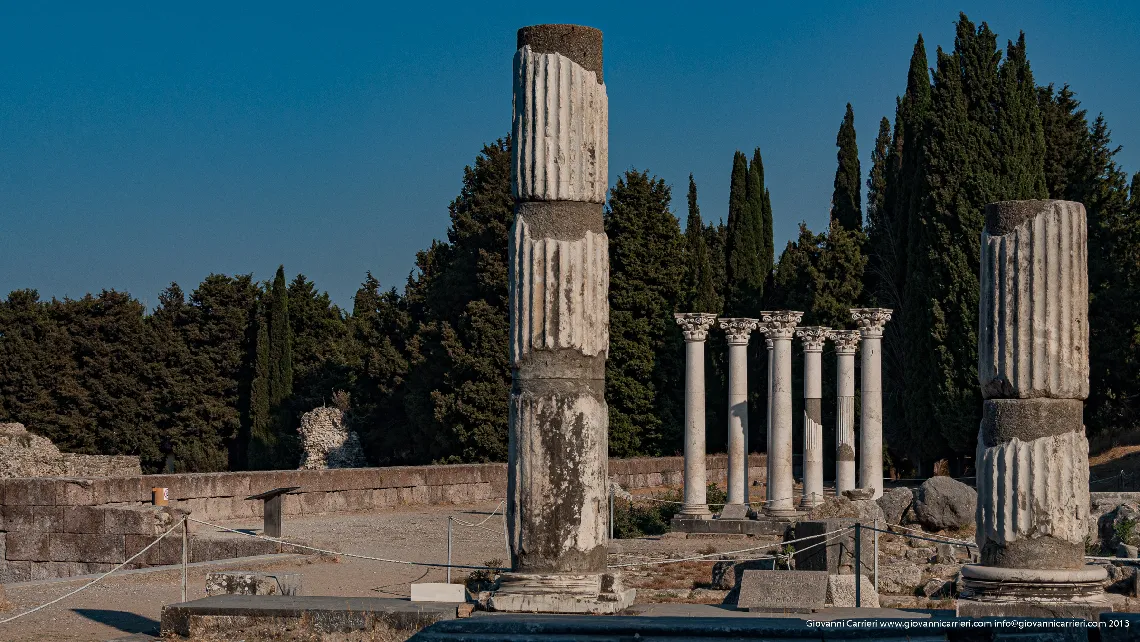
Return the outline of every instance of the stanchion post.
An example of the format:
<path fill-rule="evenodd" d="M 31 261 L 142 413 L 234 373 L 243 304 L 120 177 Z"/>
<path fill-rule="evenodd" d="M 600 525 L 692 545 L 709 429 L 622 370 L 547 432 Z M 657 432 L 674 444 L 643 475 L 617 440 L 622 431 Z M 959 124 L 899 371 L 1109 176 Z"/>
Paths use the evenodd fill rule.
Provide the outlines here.
<path fill-rule="evenodd" d="M 874 556 L 873 579 L 873 586 L 877 595 L 878 589 L 879 557 L 879 524 L 877 518 L 874 522 Z M 861 580 L 857 579 L 857 583 Z"/>
<path fill-rule="evenodd" d="M 187 571 L 188 549 L 188 518 L 184 517 L 182 524 L 182 554 L 181 577 L 181 602 L 187 602 Z"/>
<path fill-rule="evenodd" d="M 856 575 L 855 587 L 856 607 L 861 609 L 861 583 L 860 579 L 861 573 L 861 524 L 857 521 L 854 526 L 855 567 Z"/>
<path fill-rule="evenodd" d="M 615 494 L 615 490 L 613 482 L 610 482 L 609 505 L 609 534 L 610 540 L 614 540 L 614 514 Z"/>
<path fill-rule="evenodd" d="M 446 580 L 449 585 L 451 582 L 452 546 L 452 517 L 449 515 L 447 525 L 447 563 L 448 565 L 446 573 Z"/>

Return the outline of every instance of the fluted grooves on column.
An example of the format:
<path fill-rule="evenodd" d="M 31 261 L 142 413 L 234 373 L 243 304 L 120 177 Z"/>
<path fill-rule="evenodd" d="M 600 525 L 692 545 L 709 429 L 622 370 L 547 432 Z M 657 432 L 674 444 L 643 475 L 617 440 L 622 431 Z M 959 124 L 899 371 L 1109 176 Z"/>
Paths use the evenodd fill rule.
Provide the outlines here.
<path fill-rule="evenodd" d="M 988 541 L 1002 545 L 1022 539 L 1050 536 L 1073 543 L 1082 543 L 1088 532 L 1089 498 L 1088 442 L 1082 432 L 1069 432 L 1023 442 L 1017 439 L 986 449 L 980 438 L 977 453 L 978 522 L 977 543 L 982 548 Z"/>
<path fill-rule="evenodd" d="M 1003 235 L 991 235 L 987 229 L 982 236 L 980 321 L 979 326 L 979 374 L 984 398 L 1022 398 L 1041 397 L 1084 399 L 1088 397 L 1088 333 L 1087 234 L 1084 208 L 1078 203 L 1054 201 L 1041 203 L 1043 211 Z"/>
<path fill-rule="evenodd" d="M 512 179 L 514 196 L 520 200 L 568 200 L 600 203 L 605 201 L 608 177 L 608 101 L 605 85 L 597 81 L 597 75 L 558 53 L 534 53 L 528 45 L 516 52 L 514 63 L 514 112 L 513 143 L 516 149 Z"/>
<path fill-rule="evenodd" d="M 837 433 L 837 458 L 841 461 L 854 460 L 855 433 L 854 429 L 855 407 L 853 396 L 840 396 L 837 400 L 836 429 Z M 843 451 L 846 445 L 847 452 Z"/>
<path fill-rule="evenodd" d="M 588 357 L 607 353 L 609 321 L 608 294 L 609 275 L 608 264 L 608 240 L 605 234 L 587 232 L 584 238 L 574 241 L 530 237 L 528 225 L 523 218 L 516 221 L 509 250 L 512 288 L 510 295 L 511 318 L 517 320 L 511 329 L 511 361 L 515 366 L 533 350 L 575 349 Z"/>

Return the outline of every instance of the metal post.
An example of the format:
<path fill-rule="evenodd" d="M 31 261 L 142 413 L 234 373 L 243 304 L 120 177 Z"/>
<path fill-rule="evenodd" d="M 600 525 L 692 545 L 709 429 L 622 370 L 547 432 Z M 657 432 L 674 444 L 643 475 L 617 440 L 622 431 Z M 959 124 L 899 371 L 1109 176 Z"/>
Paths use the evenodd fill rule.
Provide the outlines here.
<path fill-rule="evenodd" d="M 506 546 L 506 551 L 507 555 L 505 559 L 507 567 L 514 567 L 511 558 L 511 553 L 510 538 L 508 517 L 505 502 L 504 504 L 504 538 Z"/>
<path fill-rule="evenodd" d="M 452 517 L 449 515 L 447 526 L 447 563 L 448 565 L 446 575 L 446 580 L 449 585 L 451 582 L 452 546 Z"/>
<path fill-rule="evenodd" d="M 615 493 L 614 484 L 611 480 L 610 484 L 609 503 L 609 535 L 611 542 L 614 538 L 614 513 Z"/>
<path fill-rule="evenodd" d="M 861 524 L 857 521 L 854 527 L 855 564 L 856 578 L 855 586 L 856 604 L 856 608 L 861 608 L 861 583 L 860 579 L 861 571 Z"/>
<path fill-rule="evenodd" d="M 181 602 L 187 602 L 187 569 L 188 547 L 188 520 L 184 517 L 182 525 L 182 557 L 181 580 Z"/>
<path fill-rule="evenodd" d="M 877 595 L 878 591 L 879 558 L 879 526 L 877 518 L 874 523 L 874 556 L 873 579 L 873 586 Z"/>

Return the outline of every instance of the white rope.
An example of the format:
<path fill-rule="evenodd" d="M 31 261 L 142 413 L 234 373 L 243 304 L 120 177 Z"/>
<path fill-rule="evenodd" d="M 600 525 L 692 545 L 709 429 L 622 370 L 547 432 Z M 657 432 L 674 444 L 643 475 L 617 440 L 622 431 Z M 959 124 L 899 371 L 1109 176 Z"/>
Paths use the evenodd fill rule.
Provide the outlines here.
<path fill-rule="evenodd" d="M 495 516 L 500 507 L 502 507 L 505 503 L 505 499 L 500 501 L 492 512 L 484 519 L 477 523 L 468 522 L 459 518 L 452 516 L 454 522 L 464 526 L 473 527 L 477 527 L 481 526 Z M 497 531 L 501 534 L 503 532 Z"/>
<path fill-rule="evenodd" d="M 498 568 L 492 568 L 487 566 L 459 565 L 440 563 L 429 563 L 383 558 L 330 550 L 290 542 L 280 539 L 233 529 L 191 518 L 186 518 L 190 521 L 228 532 L 273 542 L 279 544 L 326 554 L 366 560 L 408 565 L 441 568 L 458 568 L 465 569 L 510 571 L 510 569 Z"/>
<path fill-rule="evenodd" d="M 115 567 L 81 587 L 49 602 L 40 605 L 36 607 L 0 621 L 0 624 L 4 624 L 25 616 L 57 603 L 65 599 L 81 592 L 94 585 L 140 556 L 184 523 L 189 517 L 184 517 L 169 530 L 159 536 L 152 542 L 135 554 Z"/>
<path fill-rule="evenodd" d="M 646 501 L 679 505 L 683 505 L 685 501 L 671 500 L 667 500 L 651 497 L 629 495 L 630 499 L 626 501 Z M 788 500 L 794 500 L 802 495 L 797 496 L 768 500 L 761 500 L 750 502 L 743 502 L 744 505 L 760 505 Z M 707 506 L 724 506 L 728 503 L 708 503 Z M 821 494 L 816 496 L 823 497 Z"/>
<path fill-rule="evenodd" d="M 895 524 L 897 525 L 888 525 L 888 528 L 898 528 L 915 533 L 919 533 L 926 536 L 924 539 L 941 543 L 953 544 L 968 547 L 977 548 L 977 543 L 951 538 L 947 538 L 940 536 L 929 536 L 926 532 L 919 529 L 915 529 Z M 879 532 L 906 537 L 911 537 L 903 533 L 892 533 L 888 530 L 881 530 L 880 528 Z"/>
<path fill-rule="evenodd" d="M 814 535 L 760 546 L 719 553 L 706 554 L 677 559 L 655 560 L 609 565 L 608 568 L 617 568 L 675 563 L 698 560 L 737 554 L 782 547 L 790 544 L 849 531 L 854 527 L 846 527 L 818 535 Z"/>

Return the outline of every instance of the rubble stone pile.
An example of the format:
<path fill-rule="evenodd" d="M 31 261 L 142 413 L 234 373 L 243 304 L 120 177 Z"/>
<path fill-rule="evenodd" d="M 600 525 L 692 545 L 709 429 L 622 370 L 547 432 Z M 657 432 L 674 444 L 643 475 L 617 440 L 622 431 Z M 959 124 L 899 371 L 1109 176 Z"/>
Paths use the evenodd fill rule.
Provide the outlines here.
<path fill-rule="evenodd" d="M 300 468 L 307 469 L 348 468 L 363 467 L 366 463 L 357 433 L 348 430 L 345 424 L 345 413 L 336 407 L 322 407 L 303 414 L 299 430 L 303 444 L 303 451 Z"/>

